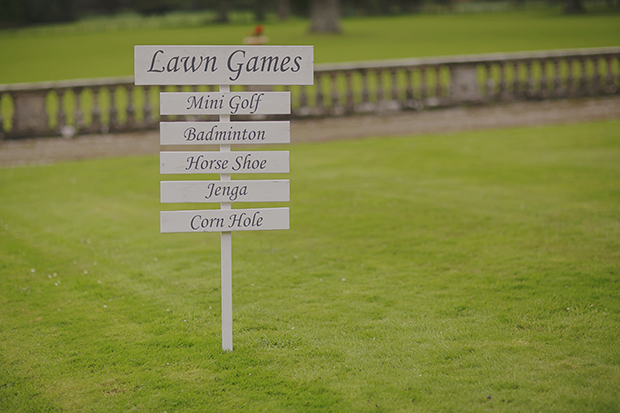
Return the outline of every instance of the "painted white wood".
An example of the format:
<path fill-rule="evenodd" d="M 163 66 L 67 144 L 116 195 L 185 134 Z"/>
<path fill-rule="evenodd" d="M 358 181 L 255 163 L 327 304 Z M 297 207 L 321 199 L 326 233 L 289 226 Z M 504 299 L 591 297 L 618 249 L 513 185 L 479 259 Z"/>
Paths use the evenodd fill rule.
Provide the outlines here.
<path fill-rule="evenodd" d="M 134 80 L 136 85 L 230 85 L 234 84 L 247 85 L 311 85 L 313 81 L 313 46 L 152 46 L 134 46 Z"/>
<path fill-rule="evenodd" d="M 224 144 L 228 145 L 243 144 L 277 144 L 290 143 L 290 121 L 236 122 L 160 122 L 160 145 L 187 145 Z"/>
<path fill-rule="evenodd" d="M 232 290 L 232 232 L 221 232 L 221 308 L 222 336 L 222 349 L 225 351 L 233 351 L 233 313 Z"/>
<path fill-rule="evenodd" d="M 225 231 L 221 233 L 221 303 L 222 325 L 222 347 L 224 351 L 233 351 L 233 330 L 232 283 L 232 232 Z M 228 173 L 220 173 L 220 181 L 224 183 L 231 181 L 231 175 Z M 223 211 L 231 211 L 231 202 L 220 202 L 220 209 Z M 230 153 L 230 145 L 224 144 L 219 146 L 220 153 Z M 224 114 L 219 116 L 219 122 L 230 122 L 230 115 Z M 230 92 L 230 86 L 226 85 L 219 85 L 220 92 L 225 93 Z"/>
<path fill-rule="evenodd" d="M 213 173 L 225 174 L 238 173 L 289 173 L 289 151 L 267 151 L 245 152 L 240 151 L 228 152 L 202 151 L 161 151 L 160 156 L 160 174 L 180 174 Z"/>
<path fill-rule="evenodd" d="M 161 181 L 161 203 L 168 203 L 232 202 L 288 202 L 290 198 L 290 187 L 289 180 L 239 180 L 217 181 L 197 181 Z"/>
<path fill-rule="evenodd" d="M 280 114 L 290 114 L 291 110 L 290 99 L 290 92 L 235 92 L 231 93 L 215 92 L 160 92 L 160 115 L 257 115 Z"/>
<path fill-rule="evenodd" d="M 289 229 L 289 207 L 280 208 L 243 209 L 221 210 L 196 210 L 174 211 L 160 211 L 161 233 L 219 232 L 244 231 L 267 230 L 284 230 Z"/>

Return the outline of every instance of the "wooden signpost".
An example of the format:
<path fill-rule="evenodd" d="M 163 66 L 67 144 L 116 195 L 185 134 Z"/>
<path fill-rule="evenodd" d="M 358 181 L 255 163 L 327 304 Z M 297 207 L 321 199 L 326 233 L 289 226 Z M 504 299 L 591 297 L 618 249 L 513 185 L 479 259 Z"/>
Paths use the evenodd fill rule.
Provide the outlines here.
<path fill-rule="evenodd" d="M 268 122 L 160 122 L 160 128 L 161 144 L 165 145 L 188 144 L 186 145 L 207 144 L 277 144 L 290 142 L 290 123 L 286 121 Z"/>
<path fill-rule="evenodd" d="M 211 151 L 203 152 L 161 151 L 160 156 L 160 173 L 165 174 L 184 174 L 207 173 L 289 173 L 289 153 L 285 151 L 240 152 L 215 152 Z"/>
<path fill-rule="evenodd" d="M 230 121 L 231 115 L 251 115 L 290 114 L 290 92 L 230 92 L 230 85 L 313 85 L 313 46 L 134 46 L 135 85 L 219 85 L 218 92 L 160 92 L 160 114 L 165 115 L 219 115 L 219 122 L 160 122 L 160 144 L 165 145 L 194 145 L 219 144 L 219 151 L 161 151 L 160 156 L 160 174 L 220 174 L 220 181 L 161 181 L 161 203 L 220 203 L 220 210 L 198 210 L 164 211 L 160 212 L 160 232 L 165 233 L 194 232 L 221 232 L 222 332 L 222 346 L 225 351 L 233 351 L 232 330 L 232 231 L 279 230 L 289 229 L 289 208 L 231 209 L 232 202 L 286 202 L 290 200 L 289 180 L 231 180 L 231 173 L 289 173 L 289 151 L 231 151 L 231 145 L 279 144 L 290 142 L 290 123 L 286 121 Z"/>

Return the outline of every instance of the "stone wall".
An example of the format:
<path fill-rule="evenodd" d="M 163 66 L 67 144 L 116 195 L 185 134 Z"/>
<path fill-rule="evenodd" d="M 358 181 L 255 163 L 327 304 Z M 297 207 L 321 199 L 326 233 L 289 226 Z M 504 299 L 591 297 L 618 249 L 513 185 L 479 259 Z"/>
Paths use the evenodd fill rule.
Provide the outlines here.
<path fill-rule="evenodd" d="M 350 116 L 367 113 L 384 113 L 461 105 L 490 104 L 509 101 L 555 99 L 618 94 L 620 89 L 620 47 L 495 54 L 315 65 L 315 84 L 311 86 L 276 87 L 271 90 L 290 90 L 292 103 L 292 117 L 302 118 L 315 117 Z M 138 87 L 133 85 L 133 77 L 22 84 L 0 85 L 0 139 L 13 139 L 44 136 L 60 136 L 71 137 L 77 134 L 126 132 L 157 128 L 159 119 L 159 91 L 216 91 L 218 86 L 200 87 Z M 211 118 L 192 116 L 193 120 Z"/>

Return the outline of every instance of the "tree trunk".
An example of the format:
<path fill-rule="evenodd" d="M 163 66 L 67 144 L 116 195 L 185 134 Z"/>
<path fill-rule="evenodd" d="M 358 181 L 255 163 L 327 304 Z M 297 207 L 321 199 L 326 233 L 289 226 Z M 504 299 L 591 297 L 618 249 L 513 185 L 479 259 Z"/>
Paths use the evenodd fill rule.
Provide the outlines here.
<path fill-rule="evenodd" d="M 565 6 L 564 10 L 566 14 L 581 14 L 586 12 L 585 8 L 583 4 L 582 0 L 566 0 Z"/>
<path fill-rule="evenodd" d="M 228 10 L 229 12 L 228 4 L 228 0 L 220 0 L 219 3 L 219 7 L 218 16 L 216 22 L 221 23 L 228 23 L 229 21 Z"/>
<path fill-rule="evenodd" d="M 254 3 L 254 13 L 256 21 L 261 23 L 265 21 L 266 20 L 265 1 L 263 0 L 255 0 Z"/>
<path fill-rule="evenodd" d="M 278 0 L 278 16 L 280 20 L 286 20 L 289 18 L 290 14 L 290 9 L 289 0 Z"/>
<path fill-rule="evenodd" d="M 312 0 L 311 7 L 311 24 L 310 31 L 313 33 L 341 33 L 340 18 L 340 9 L 338 0 Z"/>

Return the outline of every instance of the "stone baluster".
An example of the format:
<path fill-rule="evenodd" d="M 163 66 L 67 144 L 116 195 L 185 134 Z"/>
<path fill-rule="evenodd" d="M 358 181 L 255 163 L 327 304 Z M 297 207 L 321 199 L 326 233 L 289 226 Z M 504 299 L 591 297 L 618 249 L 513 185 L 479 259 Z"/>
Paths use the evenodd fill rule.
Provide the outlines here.
<path fill-rule="evenodd" d="M 57 125 L 57 130 L 60 131 L 66 124 L 66 116 L 64 108 L 64 96 L 66 92 L 66 88 L 60 88 L 56 90 L 58 102 L 58 111 L 57 116 L 58 120 Z"/>
<path fill-rule="evenodd" d="M 530 98 L 534 96 L 535 92 L 534 90 L 533 67 L 533 63 L 535 63 L 531 60 L 527 60 L 525 64 L 526 64 L 526 97 Z"/>
<path fill-rule="evenodd" d="M 47 135 L 54 135 L 55 131 L 55 129 L 53 125 L 52 124 L 52 115 L 49 110 L 47 106 L 47 103 L 48 99 L 52 97 L 53 88 L 49 88 L 46 92 L 45 94 L 44 107 L 45 116 L 46 132 Z"/>
<path fill-rule="evenodd" d="M 13 111 L 12 112 L 7 119 L 7 124 L 10 124 L 10 131 L 13 132 L 15 131 L 17 119 L 17 112 L 15 107 L 16 101 L 15 92 L 10 92 L 10 90 L 7 94 L 8 98 L 11 102 L 13 107 Z M 7 127 L 4 131 L 8 131 Z"/>
<path fill-rule="evenodd" d="M 5 130 L 4 119 L 2 115 L 1 106 L 2 108 L 2 102 L 4 98 L 5 94 L 4 93 L 0 93 L 0 141 L 4 139 L 5 135 Z"/>
<path fill-rule="evenodd" d="M 143 125 L 149 125 L 154 123 L 152 106 L 151 103 L 151 86 L 143 86 L 144 106 L 143 108 L 144 112 Z"/>
<path fill-rule="evenodd" d="M 519 76 L 519 62 L 514 60 L 513 65 L 513 71 L 514 75 L 513 82 L 513 96 L 516 100 L 520 97 L 521 93 L 520 81 Z"/>
<path fill-rule="evenodd" d="M 420 74 L 421 78 L 420 91 L 421 100 L 423 104 L 426 104 L 427 96 L 428 98 L 427 85 L 426 66 L 422 66 L 421 68 L 420 66 Z"/>
<path fill-rule="evenodd" d="M 383 70 L 381 69 L 376 69 L 375 71 L 376 75 L 377 91 L 376 89 L 377 102 L 379 105 L 384 102 L 384 98 L 385 92 L 384 94 L 383 79 Z"/>
<path fill-rule="evenodd" d="M 134 93 L 134 89 L 133 85 L 126 85 L 127 103 L 127 107 L 126 112 L 127 110 L 126 128 L 130 130 L 135 128 L 135 116 Z"/>
<path fill-rule="evenodd" d="M 571 96 L 574 92 L 574 79 L 573 72 L 574 68 L 573 65 L 573 61 L 570 57 L 567 60 L 568 69 L 568 73 L 566 83 L 566 87 L 568 95 L 569 96 Z"/>
<path fill-rule="evenodd" d="M 362 101 L 363 105 L 367 105 L 369 102 L 369 98 L 370 92 L 369 94 L 368 79 L 368 72 L 365 68 L 360 71 L 362 78 Z"/>
<path fill-rule="evenodd" d="M 435 87 L 435 95 L 437 99 L 437 103 L 439 103 L 439 100 L 442 96 L 441 74 L 441 68 L 438 64 L 438 66 L 435 66 L 435 82 L 436 80 Z"/>
<path fill-rule="evenodd" d="M 299 101 L 300 109 L 302 109 L 307 108 L 308 104 L 307 87 L 306 85 L 302 85 L 300 88 L 300 94 Z"/>
<path fill-rule="evenodd" d="M 164 90 L 162 86 L 151 86 L 151 91 L 152 89 L 154 103 L 152 104 L 151 117 L 154 121 L 154 125 L 157 126 L 160 119 L 161 121 L 161 117 L 159 109 L 160 105 L 160 93 Z M 211 92 L 216 91 L 216 87 L 211 88 L 207 90 Z M 219 91 L 219 86 L 217 86 L 217 90 Z"/>
<path fill-rule="evenodd" d="M 605 86 L 605 92 L 608 93 L 614 93 L 618 90 L 617 89 L 616 85 L 614 83 L 613 68 L 613 60 L 614 60 L 612 56 L 607 56 L 607 70 Z"/>
<path fill-rule="evenodd" d="M 588 94 L 588 85 L 587 64 L 587 60 L 585 57 L 581 57 L 583 58 L 579 59 L 580 64 L 581 68 L 580 67 L 581 74 L 579 84 L 579 94 Z"/>
<path fill-rule="evenodd" d="M 563 93 L 562 81 L 561 76 L 561 60 L 559 59 L 555 59 L 553 63 L 554 63 L 554 91 L 555 96 L 561 96 Z"/>
<path fill-rule="evenodd" d="M 93 95 L 93 105 L 91 113 L 92 113 L 92 119 L 90 128 L 92 132 L 97 132 L 101 130 L 101 115 L 99 98 L 101 87 L 95 86 L 91 88 Z"/>
<path fill-rule="evenodd" d="M 345 72 L 346 80 L 346 114 L 350 114 L 354 112 L 354 105 L 355 107 L 354 98 L 353 87 L 352 83 L 353 71 L 349 70 Z"/>
<path fill-rule="evenodd" d="M 481 64 L 484 70 L 482 86 L 482 94 L 478 96 L 483 100 L 487 100 L 492 96 L 493 83 L 491 77 L 491 64 L 489 62 Z M 454 71 L 451 66 L 451 75 L 452 77 L 450 81 L 451 85 L 454 81 Z"/>
<path fill-rule="evenodd" d="M 0 96 L 0 103 L 1 105 L 2 99 L 6 99 L 10 100 L 13 106 L 13 111 L 9 118 L 6 119 L 2 118 L 2 122 L 0 122 L 2 128 L 3 138 L 7 135 L 15 130 L 16 118 L 15 102 L 15 98 L 14 93 L 10 92 L 5 92 L 4 96 Z M 1 110 L 0 112 L 0 118 L 2 117 Z M 10 123 L 10 128 L 8 127 Z"/>
<path fill-rule="evenodd" d="M 316 107 L 318 111 L 318 112 L 322 114 L 324 109 L 323 95 L 322 86 L 322 74 L 320 73 L 316 73 L 315 76 L 315 85 Z"/>
<path fill-rule="evenodd" d="M 591 93 L 596 95 L 600 93 L 601 89 L 601 74 L 600 72 L 601 68 L 600 64 L 601 60 L 601 56 L 596 56 L 593 58 L 594 72 L 592 82 Z"/>
<path fill-rule="evenodd" d="M 413 72 L 412 67 L 406 67 L 405 69 L 406 83 L 405 96 L 408 106 L 412 106 L 414 98 L 413 83 Z"/>
<path fill-rule="evenodd" d="M 81 102 L 81 96 L 83 91 L 83 87 L 74 87 L 73 90 L 75 104 L 74 117 L 74 125 L 76 134 L 80 132 L 83 129 L 84 125 L 83 112 Z"/>
<path fill-rule="evenodd" d="M 118 118 L 118 114 L 116 106 L 115 98 L 117 86 L 115 85 L 108 86 L 110 103 L 109 112 L 109 130 L 114 131 L 118 130 L 119 125 Z"/>
<path fill-rule="evenodd" d="M 499 64 L 500 71 L 499 88 L 498 95 L 500 100 L 503 100 L 506 96 L 506 62 L 502 60 Z"/>
<path fill-rule="evenodd" d="M 392 87 L 391 90 L 391 97 L 393 101 L 399 101 L 399 91 L 397 75 L 397 68 L 393 68 L 390 70 Z"/>
<path fill-rule="evenodd" d="M 15 128 L 15 123 L 17 120 L 17 114 L 15 108 L 15 92 L 9 92 L 6 94 L 10 97 L 9 98 L 13 104 L 13 113 L 11 116 L 11 130 L 12 132 Z"/>
<path fill-rule="evenodd" d="M 613 57 L 614 58 L 616 59 L 616 66 L 620 66 L 620 54 L 618 54 Z M 620 71 L 618 71 L 618 73 L 616 76 L 616 82 L 617 80 L 620 84 Z M 616 91 L 617 93 L 618 89 L 616 86 Z M 615 83 L 614 84 L 615 86 Z"/>
<path fill-rule="evenodd" d="M 340 103 L 340 98 L 338 88 L 337 71 L 330 72 L 331 84 L 331 107 L 333 112 L 336 113 L 341 110 Z"/>
<path fill-rule="evenodd" d="M 494 85 L 492 69 L 492 63 L 488 62 L 484 64 L 485 72 L 485 83 L 484 81 L 485 89 L 485 100 L 491 100 L 499 98 L 499 91 L 496 93 L 494 93 Z"/>
<path fill-rule="evenodd" d="M 542 98 L 547 98 L 549 93 L 548 94 L 547 75 L 547 60 L 543 58 L 540 61 L 541 74 L 540 81 L 540 93 Z"/>

